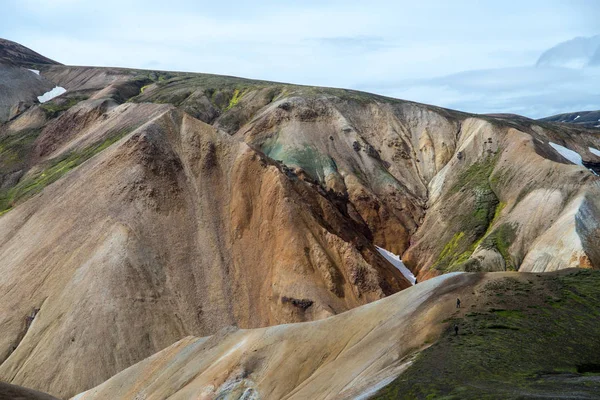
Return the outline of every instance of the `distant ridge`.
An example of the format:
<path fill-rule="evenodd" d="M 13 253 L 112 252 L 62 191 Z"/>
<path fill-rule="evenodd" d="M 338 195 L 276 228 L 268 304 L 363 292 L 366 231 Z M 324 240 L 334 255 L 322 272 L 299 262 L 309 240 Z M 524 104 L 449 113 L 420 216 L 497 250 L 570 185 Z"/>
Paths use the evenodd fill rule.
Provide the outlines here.
<path fill-rule="evenodd" d="M 541 121 L 550 122 L 556 122 L 572 124 L 588 128 L 600 128 L 600 110 L 595 111 L 584 111 L 565 113 L 555 115 L 547 117 L 540 119 Z"/>

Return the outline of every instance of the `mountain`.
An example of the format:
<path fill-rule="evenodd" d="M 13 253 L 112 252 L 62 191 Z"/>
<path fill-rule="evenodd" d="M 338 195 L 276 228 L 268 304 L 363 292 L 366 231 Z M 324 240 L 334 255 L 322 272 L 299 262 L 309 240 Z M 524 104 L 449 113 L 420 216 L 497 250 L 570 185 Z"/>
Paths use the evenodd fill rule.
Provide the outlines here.
<path fill-rule="evenodd" d="M 540 119 L 541 121 L 554 122 L 566 123 L 575 124 L 583 127 L 590 128 L 600 128 L 600 111 L 583 111 L 579 112 L 576 112 L 560 114 Z"/>
<path fill-rule="evenodd" d="M 538 59 L 536 66 L 551 66 L 556 67 L 579 68 L 591 66 L 600 66 L 600 34 L 592 37 L 577 37 L 559 44 L 545 51 Z"/>
<path fill-rule="evenodd" d="M 10 64 L 20 66 L 27 66 L 46 65 L 51 64 L 58 65 L 59 63 L 41 55 L 30 49 L 15 42 L 0 38 L 0 64 Z"/>
<path fill-rule="evenodd" d="M 587 399 L 596 398 L 600 385 L 597 378 L 600 346 L 597 341 L 585 339 L 600 336 L 600 322 L 592 315 L 598 312 L 600 272 L 570 272 L 541 275 L 528 273 L 448 274 L 430 280 L 382 300 L 325 320 L 250 330 L 224 330 L 213 336 L 204 338 L 185 338 L 153 356 L 123 371 L 96 388 L 75 396 L 72 400 L 131 398 L 163 399 L 216 398 L 255 399 L 354 399 L 439 398 L 446 396 L 464 399 L 499 398 L 556 398 L 561 395 Z M 462 298 L 462 308 L 455 308 L 456 297 Z M 553 314 L 554 320 L 548 320 L 548 313 Z M 458 335 L 451 328 L 459 326 Z M 415 349 L 424 348 L 419 356 Z M 445 320 L 453 321 L 448 328 Z"/>
<path fill-rule="evenodd" d="M 210 390 L 208 398 L 231 382 L 233 369 L 204 372 L 202 361 L 208 354 L 238 355 L 235 345 L 247 336 L 265 336 L 264 364 L 274 369 L 271 358 L 284 357 L 300 364 L 278 372 L 290 374 L 258 388 L 260 398 L 274 398 L 309 384 L 309 375 L 346 343 L 355 364 L 337 378 L 337 392 L 355 393 L 356 370 L 365 371 L 364 385 L 393 381 L 409 348 L 387 352 L 386 363 L 377 361 L 380 340 L 371 341 L 368 329 L 387 325 L 378 335 L 409 339 L 411 352 L 442 336 L 447 323 L 427 325 L 431 338 L 411 326 L 426 305 L 437 310 L 436 293 L 452 292 L 456 278 L 467 295 L 480 280 L 495 279 L 508 271 L 541 273 L 577 267 L 600 268 L 600 178 L 585 166 L 600 164 L 599 130 L 508 115 L 476 115 L 349 90 L 302 86 L 206 74 L 37 64 L 35 72 L 19 66 L 16 55 L 0 71 L 10 75 L 11 84 L 0 98 L 11 114 L 0 124 L 0 288 L 0 380 L 67 398 L 106 382 L 108 399 L 118 390 L 108 379 L 119 373 L 133 385 L 155 361 L 159 364 L 183 350 L 182 366 L 189 378 L 203 374 L 189 389 Z M 327 398 L 326 381 L 333 379 L 331 371 L 315 375 L 315 398 Z M 365 338 L 365 352 L 354 353 L 352 333 Z M 261 379 L 254 358 L 246 368 L 254 383 Z M 444 274 L 458 271 L 481 272 L 454 278 Z M 185 387 L 169 378 L 173 395 Z M 401 255 L 408 272 L 392 255 Z M 368 359 L 378 363 L 369 370 Z"/>

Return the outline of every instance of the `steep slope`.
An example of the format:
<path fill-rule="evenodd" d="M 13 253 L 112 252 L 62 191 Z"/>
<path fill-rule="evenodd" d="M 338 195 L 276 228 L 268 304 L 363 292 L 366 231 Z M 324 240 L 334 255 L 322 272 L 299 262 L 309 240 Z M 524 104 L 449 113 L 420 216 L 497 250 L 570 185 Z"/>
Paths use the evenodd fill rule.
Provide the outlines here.
<path fill-rule="evenodd" d="M 58 396 L 72 395 L 78 388 L 96 385 L 122 369 L 185 336 L 209 334 L 229 324 L 252 327 L 326 317 L 390 294 L 410 285 L 398 271 L 383 259 L 361 231 L 368 231 L 345 215 L 345 210 L 311 184 L 286 175 L 280 168 L 252 149 L 209 126 L 167 106 L 151 106 L 165 111 L 108 149 L 95 156 L 1 218 L 0 225 L 3 279 L 1 283 L 3 337 L 0 341 L 5 360 L 0 367 L 1 378 L 30 387 L 42 388 Z M 85 147 L 34 175 L 30 171 L 30 186 L 57 170 L 61 170 L 96 148 Z M 112 113 L 133 113 L 127 119 L 151 112 L 146 105 L 125 105 L 115 108 Z M 33 312 L 35 318 L 26 324 L 24 319 Z"/>
<path fill-rule="evenodd" d="M 0 64 L 0 123 L 12 119 L 30 107 L 37 102 L 37 97 L 42 95 L 53 88 L 53 84 L 34 72 L 22 67 Z"/>
<path fill-rule="evenodd" d="M 164 399 L 215 398 L 274 399 L 344 399 L 383 398 L 429 398 L 452 394 L 460 398 L 555 398 L 559 394 L 571 394 L 583 399 L 597 398 L 599 350 L 597 341 L 584 339 L 600 334 L 598 319 L 600 292 L 598 288 L 599 272 L 571 271 L 544 275 L 504 273 L 446 275 L 432 279 L 387 298 L 325 320 L 251 330 L 226 330 L 207 338 L 186 338 L 161 352 L 127 369 L 96 388 L 76 396 L 71 400 L 92 400 L 122 398 Z M 462 309 L 455 309 L 456 297 L 462 298 Z M 453 324 L 458 324 L 460 334 L 454 337 Z M 385 388 L 398 375 L 398 379 Z"/>
<path fill-rule="evenodd" d="M 422 346 L 426 340 L 433 340 L 443 330 L 440 315 L 451 315 L 455 295 L 471 288 L 480 278 L 474 275 L 462 274 L 458 276 L 447 275 L 433 279 L 387 298 L 324 320 L 252 330 L 226 329 L 211 337 L 203 338 L 186 338 L 159 353 L 124 371 L 98 387 L 75 397 L 76 400 L 130 398 L 163 399 L 216 398 L 307 399 L 353 399 L 372 390 L 373 386 L 394 377 L 411 363 L 410 355 Z"/>
<path fill-rule="evenodd" d="M 497 118 L 478 119 L 472 118 L 463 122 L 456 155 L 430 183 L 429 209 L 421 227 L 413 237 L 413 244 L 403 257 L 408 266 L 419 268 L 421 274 L 437 273 L 456 269 L 469 271 L 517 269 L 521 271 L 548 271 L 568 267 L 600 265 L 593 243 L 598 227 L 596 212 L 598 205 L 598 178 L 582 165 L 573 165 L 549 144 L 559 142 L 563 148 L 572 148 L 588 160 L 598 160 L 588 149 L 597 146 L 598 135 L 590 131 L 560 131 L 550 126 L 541 126 L 532 121 L 508 120 Z"/>
<path fill-rule="evenodd" d="M 408 249 L 404 259 L 413 270 L 421 271 L 421 278 L 450 269 L 551 269 L 580 265 L 593 265 L 596 256 L 588 240 L 595 241 L 588 232 L 598 229 L 595 225 L 583 229 L 575 228 L 579 206 L 560 200 L 551 212 L 557 215 L 570 214 L 554 229 L 576 230 L 564 249 L 557 247 L 548 254 L 545 246 L 555 247 L 550 234 L 535 244 L 544 231 L 550 231 L 554 218 L 536 223 L 536 228 L 529 230 L 522 224 L 516 204 L 536 189 L 550 187 L 560 199 L 570 199 L 577 192 L 594 203 L 588 207 L 595 208 L 596 182 L 593 172 L 583 168 L 574 169 L 564 163 L 570 163 L 550 144 L 558 144 L 581 154 L 583 164 L 595 168 L 598 159 L 599 134 L 595 131 L 543 123 L 516 116 L 474 116 L 362 93 L 330 89 L 294 87 L 204 76 L 200 77 L 177 77 L 151 85 L 133 101 L 169 102 L 196 115 L 259 148 L 270 157 L 315 180 L 328 189 L 348 197 L 351 204 L 373 233 L 375 244 L 401 254 Z M 522 249 L 512 248 L 512 242 L 517 238 L 525 243 Z M 547 268 L 542 254 L 556 259 Z M 206 89 L 218 82 L 222 89 Z M 493 218 L 501 206 L 505 214 Z M 497 244 L 497 235 L 508 237 Z M 498 224 L 499 232 L 494 232 L 492 223 Z M 514 222 L 505 215 L 514 212 Z M 532 250 L 531 258 L 524 257 Z"/>
<path fill-rule="evenodd" d="M 599 131 L 529 120 L 518 116 L 479 116 L 352 91 L 298 86 L 211 75 L 41 64 L 39 77 L 68 91 L 45 104 L 29 103 L 0 125 L 0 315 L 0 379 L 67 397 L 99 384 L 120 371 L 187 336 L 207 336 L 229 325 L 250 328 L 323 319 L 381 298 L 411 286 L 408 280 L 378 252 L 376 246 L 400 255 L 419 281 L 446 272 L 499 270 L 548 271 L 576 266 L 600 267 L 598 177 L 586 167 L 600 162 L 600 156 L 589 149 L 600 149 Z M 582 165 L 574 165 L 558 145 L 581 154 Z"/>
<path fill-rule="evenodd" d="M 41 55 L 24 46 L 12 41 L 0 38 L 0 64 L 4 64 L 11 63 L 20 66 L 33 66 L 41 64 L 59 64 L 59 63 Z"/>
<path fill-rule="evenodd" d="M 0 123 L 4 122 L 14 117 L 30 107 L 33 104 L 37 102 L 37 97 L 42 95 L 53 88 L 53 83 L 40 75 L 38 68 L 43 65 L 58 64 L 54 61 L 47 58 L 17 43 L 4 39 L 0 38 Z"/>

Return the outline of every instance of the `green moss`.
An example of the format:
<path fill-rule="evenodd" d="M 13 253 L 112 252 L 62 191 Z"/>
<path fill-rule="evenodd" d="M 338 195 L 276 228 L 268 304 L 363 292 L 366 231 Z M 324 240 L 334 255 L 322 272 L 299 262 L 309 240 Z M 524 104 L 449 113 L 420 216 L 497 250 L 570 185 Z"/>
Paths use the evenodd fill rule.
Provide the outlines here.
<path fill-rule="evenodd" d="M 540 276 L 534 283 L 515 279 L 503 279 L 484 286 L 485 296 L 480 302 L 506 302 L 506 307 L 485 312 L 471 313 L 453 321 L 439 340 L 421 353 L 410 367 L 393 382 L 372 398 L 379 399 L 411 399 L 442 398 L 479 399 L 558 398 L 576 392 L 582 397 L 593 398 L 600 390 L 600 341 L 594 339 L 600 336 L 600 271 L 582 270 L 576 272 Z M 525 297 L 515 295 L 528 288 L 536 289 Z M 459 326 L 459 335 L 455 337 L 451 328 L 456 322 Z M 544 301 L 547 296 L 555 300 L 551 303 Z"/>
<path fill-rule="evenodd" d="M 523 318 L 524 314 L 521 310 L 512 310 L 499 309 L 495 310 L 492 310 L 492 312 L 504 318 Z"/>
<path fill-rule="evenodd" d="M 509 252 L 509 248 L 516 238 L 516 228 L 514 224 L 508 223 L 504 223 L 497 228 L 482 241 L 482 246 L 491 249 L 496 249 L 501 254 L 504 259 L 507 270 L 516 270 L 516 267 Z"/>
<path fill-rule="evenodd" d="M 231 98 L 228 105 L 225 109 L 224 111 L 227 111 L 237 105 L 241 97 L 240 92 L 238 89 L 235 89 L 235 90 L 232 97 Z"/>
<path fill-rule="evenodd" d="M 500 153 L 496 154 L 497 155 L 484 157 L 483 159 L 470 165 L 467 169 L 461 172 L 457 178 L 456 181 L 449 191 L 450 194 L 457 193 L 462 189 L 489 188 L 489 178 L 496 164 Z"/>
<path fill-rule="evenodd" d="M 477 271 L 479 267 L 479 261 L 470 259 L 473 252 L 489 232 L 505 206 L 505 204 L 500 202 L 490 186 L 489 177 L 494 169 L 499 155 L 489 156 L 480 161 L 473 164 L 459 174 L 454 184 L 447 194 L 455 201 L 463 202 L 465 200 L 473 198 L 473 208 L 461 207 L 459 206 L 449 225 L 459 230 L 444 247 L 433 265 L 436 269 L 446 272 L 458 270 L 466 270 Z M 464 193 L 462 201 L 454 199 L 453 195 L 459 194 L 459 192 Z"/>
<path fill-rule="evenodd" d="M 461 247 L 462 242 L 464 241 L 465 233 L 461 231 L 453 235 L 450 241 L 447 242 L 441 252 L 433 267 L 439 270 L 445 270 L 457 263 L 465 258 L 464 253 L 459 251 Z"/>
<path fill-rule="evenodd" d="M 6 189 L 0 190 L 0 216 L 17 204 L 27 199 L 40 192 L 47 186 L 61 178 L 65 174 L 111 145 L 128 133 L 128 131 L 123 131 L 112 136 L 104 141 L 91 146 L 84 149 L 71 152 L 59 158 L 48 161 L 42 170 L 33 174 L 28 175 L 13 187 Z"/>
<path fill-rule="evenodd" d="M 84 96 L 76 96 L 65 99 L 58 99 L 41 104 L 40 107 L 45 113 L 48 119 L 55 118 L 63 112 L 67 110 L 75 105 L 81 101 L 82 101 L 88 98 Z"/>
<path fill-rule="evenodd" d="M 0 174 L 9 173 L 19 169 L 23 167 L 27 160 L 27 158 L 35 140 L 39 135 L 40 131 L 38 128 L 33 130 L 29 130 L 6 136 L 0 139 Z"/>
<path fill-rule="evenodd" d="M 480 201 L 476 201 L 476 206 L 471 218 L 466 220 L 462 227 L 471 232 L 476 234 L 478 238 L 474 241 L 462 231 L 455 234 L 449 242 L 445 245 L 433 266 L 435 268 L 447 272 L 459 270 L 466 270 L 464 263 L 467 262 L 475 250 L 486 238 L 505 205 L 504 203 L 499 203 L 495 197 L 489 197 Z M 499 236 L 501 239 L 500 243 L 506 257 L 510 260 L 508 252 L 508 248 L 514 239 L 514 231 L 512 236 L 508 238 L 508 234 Z M 471 266 L 472 271 L 478 270 L 476 266 Z M 510 238 L 511 242 L 507 243 Z"/>

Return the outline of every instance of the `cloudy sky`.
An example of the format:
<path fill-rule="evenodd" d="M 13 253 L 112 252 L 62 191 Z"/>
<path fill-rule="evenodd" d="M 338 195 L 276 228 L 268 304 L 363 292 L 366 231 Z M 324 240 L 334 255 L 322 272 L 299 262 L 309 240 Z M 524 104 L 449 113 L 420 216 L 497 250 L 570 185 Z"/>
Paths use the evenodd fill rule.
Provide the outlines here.
<path fill-rule="evenodd" d="M 600 34 L 600 1 L 588 0 L 416 1 L 383 0 L 357 1 L 306 0 L 294 2 L 278 0 L 210 2 L 186 0 L 154 1 L 3 0 L 0 37 L 16 41 L 62 63 L 80 65 L 115 66 L 214 73 L 312 85 L 352 88 L 473 112 L 513 112 L 532 117 L 540 117 L 563 112 L 600 108 L 600 67 L 564 63 L 536 66 L 537 60 L 544 51 L 578 36 L 589 37 Z"/>

